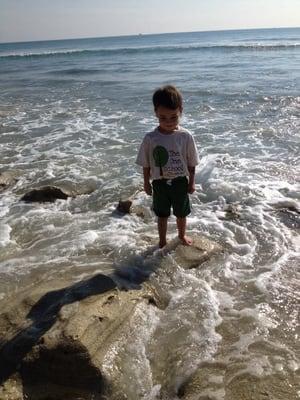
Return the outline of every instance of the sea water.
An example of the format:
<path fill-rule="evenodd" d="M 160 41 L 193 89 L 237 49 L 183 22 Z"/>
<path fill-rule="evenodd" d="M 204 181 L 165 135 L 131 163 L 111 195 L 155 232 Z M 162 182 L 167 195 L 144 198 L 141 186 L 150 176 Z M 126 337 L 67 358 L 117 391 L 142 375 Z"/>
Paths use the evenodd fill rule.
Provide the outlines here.
<path fill-rule="evenodd" d="M 125 265 L 129 274 L 135 263 L 143 264 L 140 255 L 157 242 L 156 221 L 150 210 L 151 200 L 143 191 L 141 169 L 134 164 L 138 148 L 145 133 L 156 126 L 151 99 L 154 89 L 164 84 L 174 84 L 183 92 L 184 112 L 181 124 L 193 132 L 201 160 L 196 173 L 196 192 L 191 196 L 192 213 L 188 219 L 189 234 L 206 236 L 224 246 L 226 250 L 221 259 L 187 271 L 175 262 L 171 253 L 163 262 L 163 272 L 148 278 L 169 300 L 166 310 L 141 310 L 141 323 L 132 336 L 132 342 L 107 352 L 107 365 L 113 365 L 116 354 L 122 354 L 123 392 L 131 399 L 176 398 L 179 388 L 186 382 L 196 380 L 205 399 L 239 399 L 238 388 L 261 379 L 268 387 L 277 382 L 278 398 L 299 399 L 295 375 L 299 369 L 298 346 L 300 190 L 299 186 L 300 48 L 300 28 L 286 29 L 202 32 L 21 43 L 0 44 L 0 172 L 12 171 L 18 181 L 0 193 L 0 298 L 3 303 L 23 288 L 44 281 L 54 282 L 58 273 L 75 281 L 99 272 L 109 274 Z M 25 204 L 19 198 L 29 190 L 49 184 L 59 186 L 80 194 L 74 198 L 43 204 Z M 144 219 L 134 214 L 122 217 L 114 212 L 118 200 L 133 195 L 144 210 Z M 176 237 L 176 221 L 172 216 L 169 223 L 169 239 Z M 225 210 L 233 206 L 237 212 L 234 216 Z"/>

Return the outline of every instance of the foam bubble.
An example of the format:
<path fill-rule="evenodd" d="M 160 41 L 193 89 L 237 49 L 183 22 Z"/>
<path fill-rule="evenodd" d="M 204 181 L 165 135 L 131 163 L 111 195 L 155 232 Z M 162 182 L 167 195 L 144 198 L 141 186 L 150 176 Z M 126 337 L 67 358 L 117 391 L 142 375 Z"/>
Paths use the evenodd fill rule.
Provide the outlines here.
<path fill-rule="evenodd" d="M 201 390 L 201 397 L 205 398 L 203 399 L 218 400 L 224 400 L 226 393 L 225 389 L 223 388 L 216 388 L 214 389 L 207 389 Z"/>
<path fill-rule="evenodd" d="M 82 250 L 86 248 L 86 246 L 87 246 L 93 243 L 97 240 L 99 236 L 97 232 L 93 231 L 89 231 L 80 235 L 78 239 L 79 241 L 79 248 Z"/>
<path fill-rule="evenodd" d="M 300 367 L 299 362 L 298 362 L 294 360 L 290 359 L 287 364 L 289 369 L 294 372 L 298 371 Z"/>
<path fill-rule="evenodd" d="M 158 385 L 154 385 L 149 394 L 149 396 L 146 396 L 148 397 L 143 400 L 156 400 L 160 398 L 157 396 L 160 396 L 161 386 L 159 383 Z"/>
<path fill-rule="evenodd" d="M 273 370 L 273 368 L 267 356 L 256 356 L 258 357 L 254 357 L 247 361 L 245 368 L 241 368 L 240 371 L 233 375 L 234 376 L 230 379 L 232 380 L 239 376 L 246 374 L 249 374 L 256 377 L 261 377 L 272 374 Z"/>
<path fill-rule="evenodd" d="M 227 292 L 215 291 L 216 295 L 218 299 L 219 305 L 220 303 L 220 308 L 225 309 L 233 309 L 234 305 L 234 298 L 228 293 Z"/>
<path fill-rule="evenodd" d="M 222 384 L 224 380 L 224 377 L 219 375 L 211 375 L 208 377 L 208 381 L 211 383 L 220 384 Z"/>

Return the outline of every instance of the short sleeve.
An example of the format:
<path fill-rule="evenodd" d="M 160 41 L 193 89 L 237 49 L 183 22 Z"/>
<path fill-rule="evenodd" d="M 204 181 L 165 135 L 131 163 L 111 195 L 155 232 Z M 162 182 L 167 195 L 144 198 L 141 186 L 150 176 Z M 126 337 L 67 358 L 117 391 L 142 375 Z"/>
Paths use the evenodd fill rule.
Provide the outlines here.
<path fill-rule="evenodd" d="M 187 155 L 187 162 L 189 167 L 193 167 L 199 164 L 199 158 L 197 148 L 193 136 L 190 134 L 188 138 Z"/>
<path fill-rule="evenodd" d="M 149 158 L 150 152 L 150 142 L 148 136 L 146 135 L 143 140 L 138 152 L 136 163 L 137 164 L 143 167 L 150 167 L 150 156 Z"/>

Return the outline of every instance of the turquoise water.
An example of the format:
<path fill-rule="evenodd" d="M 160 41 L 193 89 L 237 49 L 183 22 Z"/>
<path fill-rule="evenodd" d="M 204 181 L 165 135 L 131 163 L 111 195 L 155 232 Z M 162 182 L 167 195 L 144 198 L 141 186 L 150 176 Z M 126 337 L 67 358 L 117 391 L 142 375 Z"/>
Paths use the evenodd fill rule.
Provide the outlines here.
<path fill-rule="evenodd" d="M 193 211 L 188 220 L 189 233 L 197 235 L 205 235 L 226 247 L 227 253 L 219 263 L 212 263 L 197 271 L 185 271 L 178 265 L 170 264 L 167 270 L 172 279 L 159 275 L 156 284 L 172 298 L 169 309 L 147 317 L 148 333 L 132 352 L 146 354 L 169 346 L 185 354 L 184 363 L 171 365 L 175 378 L 169 377 L 168 387 L 175 387 L 182 376 L 193 370 L 204 360 L 229 365 L 261 378 L 273 376 L 291 381 L 300 364 L 296 354 L 298 312 L 295 293 L 299 284 L 299 201 L 300 29 L 286 29 L 203 32 L 41 42 L 0 44 L 0 172 L 13 170 L 18 179 L 16 184 L 0 193 L 0 299 L 4 300 L 35 280 L 55 281 L 58 270 L 74 280 L 97 272 L 112 273 L 116 266 L 137 267 L 142 263 L 132 258 L 157 242 L 156 223 L 150 211 L 151 201 L 140 189 L 142 183 L 141 170 L 134 164 L 138 148 L 145 133 L 156 126 L 151 100 L 153 90 L 163 84 L 172 83 L 179 87 L 184 97 L 184 114 L 181 124 L 193 132 L 201 159 L 196 175 L 196 191 L 192 197 Z M 46 184 L 55 184 L 81 193 L 90 189 L 92 193 L 52 204 L 30 205 L 18 201 L 27 190 Z M 134 215 L 117 218 L 114 213 L 118 199 L 136 193 L 137 204 L 144 209 L 145 219 Z M 132 362 L 124 365 L 125 372 L 136 377 L 136 389 L 144 386 Z M 152 395 L 167 390 L 163 382 L 152 382 L 145 372 Z M 177 330 L 174 315 L 178 316 L 186 338 L 179 341 L 171 334 Z M 226 219 L 226 208 L 233 203 L 240 215 L 235 219 Z M 220 384 L 211 382 L 210 395 L 221 400 Z M 229 340 L 225 333 L 232 324 L 236 327 L 238 339 Z M 176 236 L 176 221 L 170 218 L 169 238 Z M 222 368 L 223 390 L 232 377 Z M 168 343 L 158 333 L 163 326 L 170 334 Z M 276 356 L 270 355 L 266 348 L 273 349 Z M 146 371 L 148 359 L 141 359 Z M 161 359 L 159 369 L 165 364 Z"/>

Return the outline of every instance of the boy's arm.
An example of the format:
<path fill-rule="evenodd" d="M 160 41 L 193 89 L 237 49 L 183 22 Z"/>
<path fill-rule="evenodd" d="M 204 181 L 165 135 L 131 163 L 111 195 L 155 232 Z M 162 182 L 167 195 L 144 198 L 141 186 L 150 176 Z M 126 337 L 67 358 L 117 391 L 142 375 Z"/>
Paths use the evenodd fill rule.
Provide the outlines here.
<path fill-rule="evenodd" d="M 144 190 L 148 195 L 152 195 L 152 189 L 150 181 L 150 167 L 143 167 L 144 186 Z"/>
<path fill-rule="evenodd" d="M 189 193 L 191 194 L 195 192 L 195 167 L 192 167 L 188 166 L 189 175 L 188 192 Z"/>

